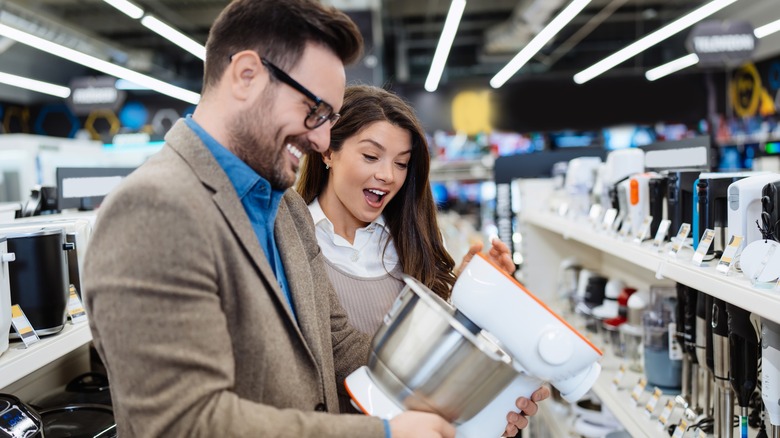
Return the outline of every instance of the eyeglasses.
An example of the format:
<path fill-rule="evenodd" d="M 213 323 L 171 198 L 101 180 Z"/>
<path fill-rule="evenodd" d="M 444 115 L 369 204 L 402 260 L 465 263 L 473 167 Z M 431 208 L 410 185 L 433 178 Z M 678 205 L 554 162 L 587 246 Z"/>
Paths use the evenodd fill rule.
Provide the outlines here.
<path fill-rule="evenodd" d="M 314 94 L 295 80 L 282 70 L 266 59 L 261 57 L 261 63 L 265 66 L 274 77 L 290 86 L 314 102 L 314 103 L 305 119 L 304 124 L 310 130 L 316 129 L 327 121 L 334 125 L 339 119 L 341 114 L 335 113 L 332 106 Z"/>

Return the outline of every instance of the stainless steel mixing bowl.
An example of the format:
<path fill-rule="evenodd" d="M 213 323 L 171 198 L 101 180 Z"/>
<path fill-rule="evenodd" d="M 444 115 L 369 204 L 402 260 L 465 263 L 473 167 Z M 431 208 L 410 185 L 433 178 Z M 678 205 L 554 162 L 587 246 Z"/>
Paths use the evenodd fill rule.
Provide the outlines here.
<path fill-rule="evenodd" d="M 519 374 L 512 364 L 511 357 L 457 312 L 455 308 L 437 296 L 421 283 L 405 275 L 406 286 L 385 318 L 385 323 L 374 336 L 371 355 L 368 366 L 374 379 L 384 392 L 406 409 L 433 412 L 456 424 L 467 421 L 481 410 Z"/>

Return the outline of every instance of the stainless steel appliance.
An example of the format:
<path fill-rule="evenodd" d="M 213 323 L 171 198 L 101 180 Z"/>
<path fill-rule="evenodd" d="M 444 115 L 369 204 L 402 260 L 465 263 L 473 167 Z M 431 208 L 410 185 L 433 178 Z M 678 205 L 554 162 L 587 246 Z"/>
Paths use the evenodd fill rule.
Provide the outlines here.
<path fill-rule="evenodd" d="M 55 228 L 31 232 L 7 235 L 8 250 L 15 253 L 16 260 L 9 268 L 9 274 L 12 304 L 19 304 L 38 335 L 47 335 L 57 333 L 64 327 L 69 293 L 68 264 L 66 251 L 73 249 L 73 245 L 66 243 L 65 230 Z"/>

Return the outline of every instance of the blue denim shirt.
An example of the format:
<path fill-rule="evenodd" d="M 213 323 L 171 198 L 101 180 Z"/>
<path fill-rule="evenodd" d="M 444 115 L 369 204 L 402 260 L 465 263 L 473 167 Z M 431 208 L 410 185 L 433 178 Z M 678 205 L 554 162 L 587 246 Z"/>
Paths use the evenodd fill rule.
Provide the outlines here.
<path fill-rule="evenodd" d="M 230 179 L 243 206 L 263 250 L 292 311 L 293 316 L 297 319 L 284 269 L 274 235 L 274 223 L 284 191 L 273 190 L 269 182 L 258 174 L 244 162 L 223 146 L 189 116 L 184 119 L 187 124 L 200 138 Z"/>

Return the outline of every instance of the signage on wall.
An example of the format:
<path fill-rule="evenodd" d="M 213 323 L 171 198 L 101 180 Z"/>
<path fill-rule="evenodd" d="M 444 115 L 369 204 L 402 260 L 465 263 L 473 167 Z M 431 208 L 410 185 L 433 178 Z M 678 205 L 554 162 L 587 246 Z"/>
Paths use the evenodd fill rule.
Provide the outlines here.
<path fill-rule="evenodd" d="M 71 94 L 66 101 L 75 115 L 87 115 L 96 110 L 110 110 L 116 112 L 124 102 L 126 96 L 126 92 L 122 90 L 118 90 L 115 86 L 116 79 L 109 76 L 102 76 L 98 77 L 83 77 L 72 80 L 70 84 Z"/>
<path fill-rule="evenodd" d="M 687 41 L 688 49 L 699 57 L 699 65 L 705 67 L 709 66 L 738 65 L 750 60 L 757 45 L 757 39 L 754 34 L 753 26 L 749 22 L 743 21 L 722 21 L 714 20 L 698 23 L 690 33 Z"/>
<path fill-rule="evenodd" d="M 749 63 L 734 71 L 729 84 L 731 103 L 736 116 L 744 118 L 758 116 L 770 116 L 776 113 L 775 109 L 776 105 L 772 97 L 762 83 L 761 77 L 755 65 L 751 63 Z"/>

